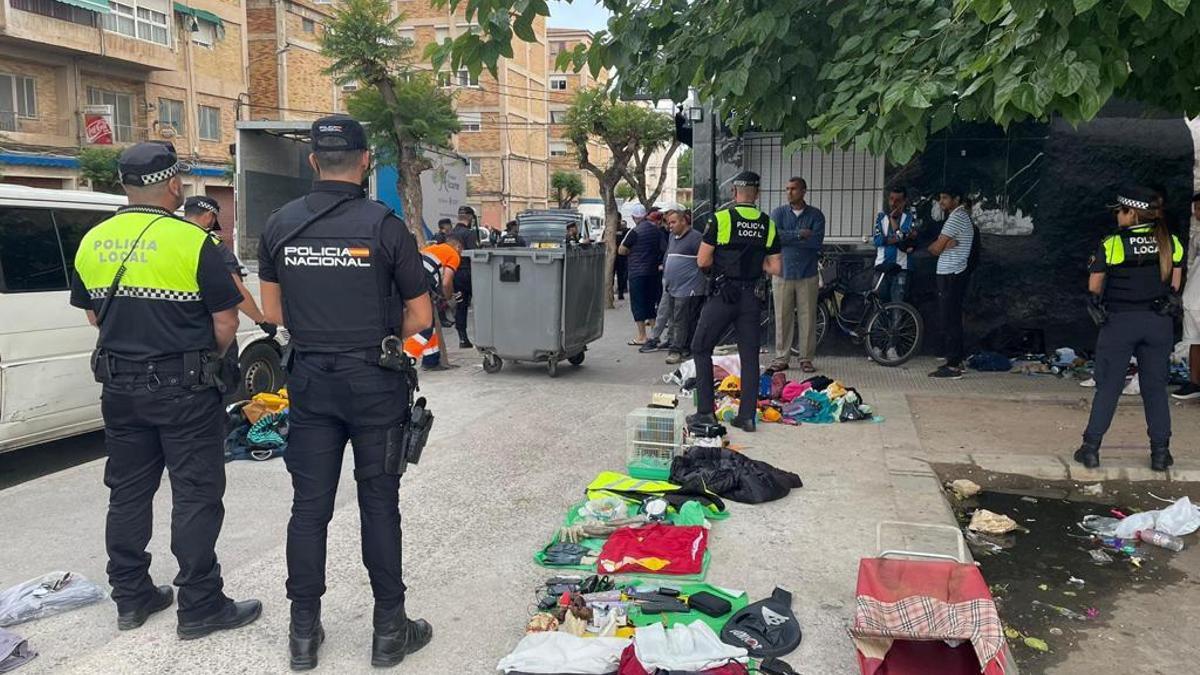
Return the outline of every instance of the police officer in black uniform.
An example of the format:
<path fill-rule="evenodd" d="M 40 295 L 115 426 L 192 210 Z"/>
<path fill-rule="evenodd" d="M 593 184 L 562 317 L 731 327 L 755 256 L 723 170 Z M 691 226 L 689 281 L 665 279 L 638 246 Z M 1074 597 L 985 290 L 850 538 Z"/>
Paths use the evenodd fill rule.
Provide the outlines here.
<path fill-rule="evenodd" d="M 1137 356 L 1138 375 L 1148 429 L 1151 452 L 1151 469 L 1165 472 L 1173 463 L 1169 448 L 1171 425 L 1168 393 L 1169 361 L 1174 342 L 1174 316 L 1178 316 L 1183 249 L 1178 239 L 1171 234 L 1158 216 L 1160 212 L 1154 205 L 1155 193 L 1143 188 L 1121 190 L 1114 206 L 1119 227 L 1118 233 L 1105 238 L 1091 258 L 1089 265 L 1090 312 L 1101 326 L 1096 348 L 1095 371 L 1096 388 L 1091 413 L 1081 446 L 1074 454 L 1074 460 L 1089 468 L 1099 467 L 1099 452 L 1102 440 L 1110 425 L 1125 383 L 1125 377 L 1131 356 Z"/>
<path fill-rule="evenodd" d="M 523 248 L 528 246 L 526 240 L 519 234 L 520 226 L 518 220 L 512 220 L 507 223 L 505 233 L 498 239 L 497 248 Z"/>
<path fill-rule="evenodd" d="M 222 354 L 233 341 L 241 296 L 223 265 L 219 249 L 208 233 L 173 214 L 183 201 L 180 174 L 188 170 L 169 143 L 141 143 L 124 150 L 119 159 L 119 174 L 130 203 L 85 234 L 76 254 L 70 304 L 86 310 L 90 321 L 100 329 L 92 363 L 96 379 L 103 384 L 102 402 L 107 452 L 104 483 L 111 490 L 105 536 L 108 559 L 107 571 L 118 613 L 119 630 L 139 628 L 152 614 L 167 608 L 174 602 L 171 586 L 154 586 L 149 573 L 151 555 L 145 550 L 152 533 L 152 504 L 165 465 L 172 485 L 171 549 L 180 565 L 174 584 L 179 587 L 178 637 L 192 639 L 251 623 L 262 614 L 258 600 L 234 602 L 223 593 L 223 579 L 214 546 L 223 522 L 225 479 L 219 369 Z"/>
<path fill-rule="evenodd" d="M 473 347 L 468 335 L 467 328 L 468 313 L 472 299 L 471 267 L 468 257 L 464 256 L 459 269 L 454 276 L 455 303 L 454 310 L 455 327 L 460 340 L 460 348 L 469 349 Z M 475 212 L 472 207 L 464 205 L 459 207 L 457 215 L 458 221 L 448 236 L 459 239 L 464 252 L 487 246 L 489 242 L 481 241 Z"/>
<path fill-rule="evenodd" d="M 222 230 L 219 220 L 220 212 L 219 203 L 211 197 L 202 195 L 188 197 L 184 203 L 184 218 L 213 235 L 214 240 L 218 245 L 225 265 L 242 296 L 242 301 L 238 306 L 239 312 L 249 318 L 270 337 L 274 338 L 277 333 L 277 325 L 268 322 L 249 291 L 244 284 L 244 280 L 249 274 L 230 247 L 224 244 L 217 233 Z M 236 399 L 239 395 L 251 392 L 239 392 L 240 368 L 239 356 L 240 351 L 236 338 L 226 352 L 226 364 L 224 374 L 228 389 L 226 399 Z"/>
<path fill-rule="evenodd" d="M 739 412 L 732 425 L 751 433 L 756 429 L 761 309 L 765 300 L 760 282 L 764 273 L 779 275 L 781 266 L 781 249 L 773 221 L 756 207 L 760 178 L 755 172 L 745 171 L 733 179 L 734 205 L 716 212 L 707 225 L 697 259 L 698 265 L 710 275 L 709 297 L 702 310 L 692 345 L 697 372 L 697 413 L 689 418 L 689 423 L 715 423 L 714 410 L 712 353 L 722 334 L 731 324 L 735 325 L 742 373 L 742 394 Z"/>
<path fill-rule="evenodd" d="M 287 597 L 292 601 L 289 646 L 292 669 L 303 670 L 315 667 L 324 632 L 320 622 L 320 600 L 325 590 L 326 539 L 346 443 L 352 440 L 362 533 L 362 554 L 374 594 L 372 665 L 393 666 L 431 641 L 432 629 L 426 621 L 407 618 L 401 562 L 401 527 L 397 492 L 405 461 L 392 462 L 407 420 L 414 376 L 411 363 L 402 353 L 402 340 L 432 325 L 433 313 L 423 266 L 414 237 L 389 207 L 367 198 L 361 184 L 372 163 L 364 128 L 352 118 L 333 115 L 313 122 L 310 162 L 318 177 L 309 195 L 289 202 L 271 215 L 259 245 L 259 269 L 264 307 L 269 318 L 286 326 L 291 336 L 289 445 L 285 463 L 292 476 L 294 499 L 287 539 Z"/>

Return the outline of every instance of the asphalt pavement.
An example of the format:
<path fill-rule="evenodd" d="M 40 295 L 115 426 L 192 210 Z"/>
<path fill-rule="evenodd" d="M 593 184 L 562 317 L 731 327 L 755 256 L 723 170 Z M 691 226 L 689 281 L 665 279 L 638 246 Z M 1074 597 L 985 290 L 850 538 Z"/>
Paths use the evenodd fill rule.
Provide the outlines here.
<path fill-rule="evenodd" d="M 565 512 L 599 470 L 621 470 L 625 461 L 625 415 L 648 402 L 651 392 L 672 390 L 662 380 L 665 352 L 644 355 L 625 345 L 631 328 L 627 307 L 608 312 L 605 337 L 593 346 L 581 368 L 565 367 L 557 379 L 548 378 L 544 366 L 506 365 L 502 373 L 484 374 L 476 354 L 455 351 L 456 370 L 425 375 L 421 384 L 438 419 L 421 465 L 410 470 L 401 483 L 405 570 L 410 614 L 427 618 L 435 626 L 433 643 L 394 671 L 455 675 L 493 673 L 496 662 L 516 644 L 535 605 L 535 590 L 551 573 L 534 565 L 531 555 L 545 544 Z M 800 474 L 806 485 L 782 501 L 754 506 L 731 504 L 732 518 L 712 526 L 710 583 L 748 591 L 752 599 L 766 597 L 777 585 L 791 591 L 805 638 L 787 660 L 801 672 L 848 675 L 859 672 L 845 630 L 853 612 L 857 560 L 875 553 L 875 523 L 893 519 L 944 524 L 954 523 L 931 474 L 889 471 L 886 453 L 916 451 L 919 441 L 901 389 L 857 382 L 885 422 L 801 427 L 766 426 L 755 436 L 735 432 L 732 439 L 749 455 Z M 265 605 L 264 617 L 250 627 L 190 642 L 178 641 L 172 612 L 156 615 L 142 629 L 118 633 L 111 601 L 12 627 L 42 654 L 21 673 L 280 673 L 287 672 L 284 534 L 292 496 L 283 461 L 229 463 L 225 524 L 218 546 L 227 592 L 235 598 L 258 597 Z M 102 483 L 103 459 L 46 474 L 0 491 L 4 546 L 0 548 L 0 588 L 55 570 L 70 570 L 106 586 L 103 529 L 107 492 Z M 329 637 L 322 650 L 320 672 L 369 672 L 372 598 L 360 557 L 358 523 L 349 452 L 329 532 L 328 583 L 323 619 Z M 170 485 L 165 480 L 155 499 L 152 575 L 157 583 L 169 583 L 177 569 L 169 548 Z M 858 355 L 819 362 L 835 378 L 839 366 L 878 370 Z M 904 546 L 948 547 L 948 542 L 907 538 Z"/>

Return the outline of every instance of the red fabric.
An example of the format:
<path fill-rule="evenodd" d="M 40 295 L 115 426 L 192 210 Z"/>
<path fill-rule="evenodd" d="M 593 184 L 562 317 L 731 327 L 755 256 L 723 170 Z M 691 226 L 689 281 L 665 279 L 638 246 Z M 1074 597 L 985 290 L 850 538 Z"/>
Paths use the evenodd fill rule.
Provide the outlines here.
<path fill-rule="evenodd" d="M 700 573 L 703 568 L 703 559 L 707 545 L 707 530 L 699 526 L 676 526 L 661 524 L 654 524 L 639 528 L 620 528 L 609 537 L 599 555 L 598 569 L 602 574 L 643 573 L 687 575 Z M 668 561 L 667 567 L 657 570 L 638 564 L 636 559 L 657 558 Z"/>
<path fill-rule="evenodd" d="M 878 559 L 862 559 L 856 592 L 858 607 L 850 633 L 855 637 L 893 639 L 883 659 L 868 657 L 860 651 L 857 655 L 863 675 L 916 675 L 933 672 L 948 675 L 1002 675 L 1005 667 L 1003 630 L 988 586 L 976 566 L 957 563 Z M 955 648 L 947 646 L 945 639 L 970 640 Z"/>
<path fill-rule="evenodd" d="M 616 675 L 655 675 L 645 669 L 636 656 L 635 648 L 632 644 L 626 648 L 622 654 L 618 670 Z M 717 667 L 697 672 L 703 675 L 748 675 L 748 669 L 742 664 L 734 662 Z"/>

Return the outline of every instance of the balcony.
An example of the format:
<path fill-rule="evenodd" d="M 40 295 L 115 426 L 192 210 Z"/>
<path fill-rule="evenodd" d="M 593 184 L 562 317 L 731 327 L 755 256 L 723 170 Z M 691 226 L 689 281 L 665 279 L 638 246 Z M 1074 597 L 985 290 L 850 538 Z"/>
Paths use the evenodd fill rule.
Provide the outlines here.
<path fill-rule="evenodd" d="M 38 117 L 23 116 L 13 111 L 0 111 L 0 130 L 10 142 L 31 146 L 54 147 L 74 147 L 78 145 L 77 139 L 73 134 L 68 119 L 51 119 L 44 116 Z"/>
<path fill-rule="evenodd" d="M 171 25 L 168 15 L 166 23 L 157 34 L 142 30 L 143 37 L 158 37 L 158 41 L 136 38 L 137 30 L 122 30 L 128 18 L 110 13 L 108 3 L 103 0 L 10 0 L 0 3 L 0 36 L 25 41 L 33 45 L 55 48 L 69 52 L 112 59 L 124 65 L 150 70 L 176 70 L 177 64 L 176 55 L 169 45 Z"/>

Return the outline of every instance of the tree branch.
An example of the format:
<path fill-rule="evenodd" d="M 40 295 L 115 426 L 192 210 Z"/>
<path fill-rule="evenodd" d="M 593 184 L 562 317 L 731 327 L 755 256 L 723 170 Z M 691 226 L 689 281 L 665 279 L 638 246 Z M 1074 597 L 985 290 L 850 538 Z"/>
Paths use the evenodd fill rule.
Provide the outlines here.
<path fill-rule="evenodd" d="M 676 151 L 680 144 L 677 138 L 669 148 L 664 156 L 657 183 L 654 193 L 650 198 L 651 202 L 656 201 L 661 194 L 667 173 L 667 168 L 673 155 Z"/>

